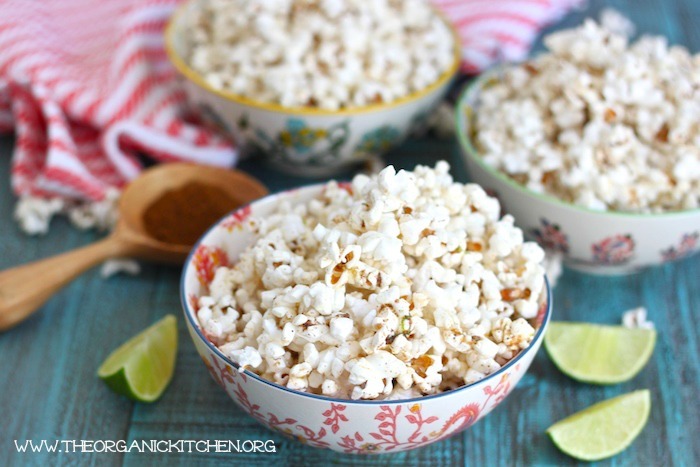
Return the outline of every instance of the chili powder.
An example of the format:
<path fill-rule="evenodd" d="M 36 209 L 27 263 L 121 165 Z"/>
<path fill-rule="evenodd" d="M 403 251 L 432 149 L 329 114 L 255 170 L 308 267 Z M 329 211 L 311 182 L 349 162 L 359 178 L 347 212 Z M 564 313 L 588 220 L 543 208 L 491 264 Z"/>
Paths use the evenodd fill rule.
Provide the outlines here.
<path fill-rule="evenodd" d="M 167 191 L 148 206 L 143 215 L 143 224 L 146 231 L 152 238 L 168 243 L 182 245 L 193 245 L 206 230 L 228 212 L 238 207 L 238 203 L 222 189 L 198 182 L 190 182 L 178 188 Z"/>

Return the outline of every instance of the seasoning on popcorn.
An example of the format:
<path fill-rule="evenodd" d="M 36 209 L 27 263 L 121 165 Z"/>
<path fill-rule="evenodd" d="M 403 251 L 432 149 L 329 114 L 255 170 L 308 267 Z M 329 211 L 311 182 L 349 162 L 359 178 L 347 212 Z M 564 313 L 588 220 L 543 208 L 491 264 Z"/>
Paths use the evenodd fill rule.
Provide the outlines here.
<path fill-rule="evenodd" d="M 477 185 L 454 183 L 447 162 L 439 162 L 434 169 L 418 165 L 413 172 L 387 167 L 375 176 L 357 175 L 348 188 L 329 182 L 320 196 L 295 206 L 282 201 L 275 214 L 254 220 L 256 239 L 232 267 L 219 267 L 209 287 L 210 295 L 199 298 L 198 320 L 209 339 L 234 361 L 267 379 L 293 389 L 342 398 L 363 399 L 397 399 L 437 393 L 478 381 L 501 368 L 531 343 L 535 333 L 533 324 L 545 286 L 542 249 L 534 243 L 526 242 L 510 215 L 499 219 L 499 204 Z"/>
<path fill-rule="evenodd" d="M 485 162 L 508 175 L 531 190 L 552 195 L 564 201 L 596 210 L 648 213 L 693 209 L 700 207 L 700 104 L 700 55 L 691 55 L 685 48 L 668 45 L 665 38 L 644 36 L 631 45 L 624 34 L 612 32 L 589 20 L 579 27 L 554 33 L 544 39 L 549 52 L 520 65 L 513 65 L 504 69 L 502 81 L 484 86 L 475 120 L 477 146 Z"/>
<path fill-rule="evenodd" d="M 302 0 L 203 0 L 195 13 L 188 18 L 188 63 L 213 87 L 260 101 L 275 103 L 288 107 L 313 107 L 330 110 L 390 102 L 430 86 L 454 63 L 455 41 L 447 24 L 433 9 L 427 0 Z"/>

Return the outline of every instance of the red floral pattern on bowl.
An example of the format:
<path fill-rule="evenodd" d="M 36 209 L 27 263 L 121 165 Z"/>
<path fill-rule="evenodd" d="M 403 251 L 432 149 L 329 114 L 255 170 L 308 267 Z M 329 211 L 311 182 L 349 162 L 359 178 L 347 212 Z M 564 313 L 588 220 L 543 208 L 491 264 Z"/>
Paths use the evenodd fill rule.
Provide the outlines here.
<path fill-rule="evenodd" d="M 543 247 L 548 249 L 565 253 L 569 252 L 569 244 L 567 235 L 564 233 L 559 225 L 551 222 L 544 218 L 540 219 L 540 227 L 532 229 L 532 233 L 536 241 Z"/>
<path fill-rule="evenodd" d="M 672 261 L 684 258 L 692 254 L 697 246 L 700 235 L 700 232 L 694 232 L 692 233 L 688 233 L 683 235 L 678 245 L 671 246 L 666 249 L 661 251 L 661 255 L 664 261 Z"/>
<path fill-rule="evenodd" d="M 196 317 L 196 298 L 206 292 L 206 283 L 202 280 L 212 275 L 214 265 L 233 261 L 253 239 L 254 223 L 247 220 L 250 215 L 264 216 L 273 211 L 282 198 L 292 202 L 307 199 L 321 192 L 323 186 L 318 185 L 266 197 L 250 205 L 249 210 L 231 229 L 230 216 L 206 233 L 186 263 L 181 282 L 181 296 L 188 329 L 198 353 L 214 380 L 244 411 L 264 425 L 310 446 L 357 454 L 363 454 L 404 451 L 420 447 L 453 435 L 468 428 L 485 416 L 506 398 L 526 372 L 541 344 L 551 313 L 549 290 L 542 301 L 542 307 L 537 317 L 538 331 L 531 345 L 501 369 L 479 382 L 440 394 L 405 400 L 379 401 L 357 401 L 336 399 L 304 393 L 279 386 L 248 371 L 240 371 L 237 365 L 221 353 L 206 337 L 199 326 Z"/>
<path fill-rule="evenodd" d="M 251 205 L 247 205 L 235 211 L 225 218 L 221 223 L 221 227 L 226 229 L 230 232 L 234 229 L 239 229 L 243 228 L 244 221 L 248 219 L 251 213 Z"/>
<path fill-rule="evenodd" d="M 623 264 L 628 261 L 633 257 L 635 249 L 635 242 L 630 234 L 619 234 L 604 239 L 592 246 L 592 253 L 595 262 L 608 265 L 618 265 Z"/>
<path fill-rule="evenodd" d="M 228 265 L 228 257 L 226 252 L 222 248 L 211 246 L 207 246 L 202 244 L 197 247 L 192 256 L 192 263 L 196 271 L 198 281 L 205 287 L 212 281 L 215 272 L 218 267 Z"/>

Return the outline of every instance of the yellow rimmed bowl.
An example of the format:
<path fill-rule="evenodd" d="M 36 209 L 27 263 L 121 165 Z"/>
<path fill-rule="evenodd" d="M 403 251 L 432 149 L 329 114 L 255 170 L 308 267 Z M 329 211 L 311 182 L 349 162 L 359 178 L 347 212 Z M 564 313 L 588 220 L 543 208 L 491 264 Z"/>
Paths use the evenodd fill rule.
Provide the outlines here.
<path fill-rule="evenodd" d="M 474 142 L 475 129 L 473 123 L 474 116 L 479 112 L 479 97 L 483 88 L 501 79 L 501 69 L 496 69 L 484 74 L 469 85 L 460 96 L 456 108 L 456 125 L 460 144 L 470 177 L 501 201 L 503 210 L 513 215 L 517 223 L 529 237 L 545 248 L 563 253 L 566 264 L 572 268 L 595 274 L 626 274 L 690 256 L 700 250 L 700 209 L 653 214 L 642 214 L 606 211 L 596 211 L 565 202 L 551 195 L 537 193 L 528 189 L 485 162 L 479 153 Z"/>
<path fill-rule="evenodd" d="M 186 50 L 186 17 L 198 8 L 199 0 L 190 0 L 181 6 L 171 18 L 165 32 L 166 50 L 170 60 L 182 77 L 189 101 L 209 122 L 233 138 L 245 152 L 260 151 L 273 166 L 292 174 L 322 177 L 334 174 L 349 166 L 366 160 L 370 157 L 382 154 L 402 141 L 411 130 L 419 127 L 444 96 L 459 67 L 460 53 L 457 33 L 446 19 L 445 23 L 452 29 L 455 45 L 453 64 L 432 85 L 392 102 L 344 109 L 336 111 L 301 107 L 294 108 L 255 100 L 213 87 L 185 62 Z"/>

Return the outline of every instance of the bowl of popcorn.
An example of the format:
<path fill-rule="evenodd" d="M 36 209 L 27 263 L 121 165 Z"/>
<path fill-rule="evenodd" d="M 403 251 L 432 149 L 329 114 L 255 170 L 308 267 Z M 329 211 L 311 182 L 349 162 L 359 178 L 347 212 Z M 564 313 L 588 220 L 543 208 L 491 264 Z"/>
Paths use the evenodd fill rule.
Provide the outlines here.
<path fill-rule="evenodd" d="M 541 344 L 551 314 L 551 299 L 542 264 L 544 252 L 535 242 L 526 242 L 510 216 L 500 217 L 500 204 L 477 185 L 454 183 L 444 161 L 433 168 L 418 166 L 412 173 L 390 167 L 371 177 L 359 175 L 350 183 L 331 182 L 268 196 L 228 215 L 203 236 L 188 259 L 182 275 L 181 297 L 190 336 L 212 377 L 242 409 L 263 424 L 312 446 L 350 453 L 396 452 L 423 446 L 467 429 L 503 401 L 526 372 Z"/>
<path fill-rule="evenodd" d="M 457 107 L 457 124 L 461 146 L 472 179 L 497 196 L 528 236 L 546 248 L 563 253 L 569 266 L 593 273 L 608 274 L 628 273 L 691 255 L 700 247 L 700 60 L 681 47 L 669 47 L 663 37 L 644 37 L 630 44 L 625 37 L 606 30 L 590 20 L 578 28 L 554 33 L 544 39 L 549 51 L 525 63 L 506 65 L 483 75 L 465 90 Z"/>
<path fill-rule="evenodd" d="M 272 2 L 264 0 L 193 0 L 183 5 L 172 17 L 165 33 L 167 54 L 183 79 L 189 100 L 207 120 L 234 138 L 235 142 L 247 152 L 260 152 L 274 166 L 288 172 L 310 176 L 326 176 L 385 152 L 422 124 L 445 93 L 459 66 L 459 44 L 454 28 L 425 0 L 392 1 L 330 0 L 289 0 Z"/>

